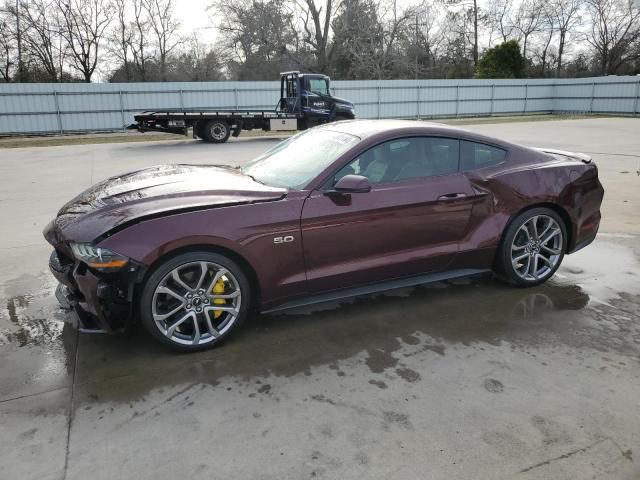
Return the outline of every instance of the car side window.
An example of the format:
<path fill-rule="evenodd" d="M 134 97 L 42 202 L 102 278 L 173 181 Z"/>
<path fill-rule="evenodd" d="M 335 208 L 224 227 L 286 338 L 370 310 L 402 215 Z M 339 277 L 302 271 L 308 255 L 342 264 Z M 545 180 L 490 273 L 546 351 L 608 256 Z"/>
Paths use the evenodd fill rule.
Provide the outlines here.
<path fill-rule="evenodd" d="M 411 137 L 400 139 L 392 140 L 373 147 L 360 155 L 336 174 L 334 182 L 348 174 L 355 174 L 367 177 L 372 184 L 392 182 L 454 173 L 458 171 L 459 145 L 458 140 L 438 137 Z"/>
<path fill-rule="evenodd" d="M 460 160 L 462 172 L 500 164 L 505 160 L 507 152 L 500 148 L 491 146 L 484 144 L 461 140 Z"/>

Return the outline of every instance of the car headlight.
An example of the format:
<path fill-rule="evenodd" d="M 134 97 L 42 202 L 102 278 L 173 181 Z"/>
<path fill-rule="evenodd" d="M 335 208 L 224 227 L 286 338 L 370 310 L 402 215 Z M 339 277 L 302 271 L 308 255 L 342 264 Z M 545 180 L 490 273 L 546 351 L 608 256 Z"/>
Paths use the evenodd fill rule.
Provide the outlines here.
<path fill-rule="evenodd" d="M 121 268 L 127 264 L 129 260 L 127 257 L 111 251 L 107 249 L 87 244 L 72 243 L 71 248 L 74 255 L 77 259 L 85 263 L 92 268 L 104 270 L 115 270 Z"/>

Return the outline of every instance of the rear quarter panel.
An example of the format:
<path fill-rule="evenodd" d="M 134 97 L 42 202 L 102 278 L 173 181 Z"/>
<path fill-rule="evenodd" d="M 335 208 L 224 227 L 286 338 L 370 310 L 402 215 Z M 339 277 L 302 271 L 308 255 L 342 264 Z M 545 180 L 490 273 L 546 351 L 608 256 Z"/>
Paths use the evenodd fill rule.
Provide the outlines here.
<path fill-rule="evenodd" d="M 511 151 L 506 163 L 498 166 L 467 172 L 467 177 L 479 196 L 474 205 L 467 233 L 460 246 L 461 261 L 476 261 L 486 266 L 486 262 L 491 262 L 506 227 L 513 218 L 525 209 L 544 204 L 554 207 L 566 221 L 569 235 L 567 251 L 571 253 L 582 240 L 596 234 L 600 218 L 600 207 L 604 192 L 598 178 L 595 163 L 588 164 L 578 161 L 562 161 L 550 160 L 543 154 L 523 148 Z"/>

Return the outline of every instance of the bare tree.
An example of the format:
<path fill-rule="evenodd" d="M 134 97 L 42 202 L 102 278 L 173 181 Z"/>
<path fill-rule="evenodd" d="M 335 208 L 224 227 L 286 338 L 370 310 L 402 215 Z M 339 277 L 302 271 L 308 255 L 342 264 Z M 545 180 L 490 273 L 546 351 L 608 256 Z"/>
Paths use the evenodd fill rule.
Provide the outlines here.
<path fill-rule="evenodd" d="M 461 61 L 465 63 L 469 60 L 473 61 L 474 39 L 474 17 L 473 10 L 468 8 L 453 10 L 449 9 L 445 15 L 443 27 L 446 36 L 447 50 L 446 56 L 451 60 L 457 61 Z M 453 57 L 460 57 L 456 59 Z"/>
<path fill-rule="evenodd" d="M 329 66 L 332 53 L 329 47 L 330 29 L 335 11 L 340 6 L 340 0 L 337 0 L 334 4 L 334 0 L 294 0 L 301 11 L 303 30 L 304 28 L 304 41 L 312 48 L 317 60 L 317 67 L 319 71 L 326 72 Z"/>
<path fill-rule="evenodd" d="M 552 0 L 549 4 L 551 14 L 558 33 L 558 54 L 556 71 L 558 76 L 562 68 L 563 56 L 568 39 L 575 33 L 575 30 L 582 24 L 581 11 L 584 3 L 583 0 Z"/>
<path fill-rule="evenodd" d="M 547 76 L 547 73 L 549 65 L 549 52 L 552 41 L 556 33 L 557 27 L 555 21 L 556 19 L 551 5 L 547 4 L 544 9 L 541 19 L 540 34 L 540 44 L 537 50 L 537 55 L 540 61 L 540 75 L 543 77 Z"/>
<path fill-rule="evenodd" d="M 148 16 L 149 23 L 155 36 L 156 45 L 161 74 L 161 80 L 166 82 L 167 76 L 167 59 L 170 54 L 180 43 L 179 33 L 180 23 L 174 16 L 174 7 L 173 0 L 143 0 Z"/>
<path fill-rule="evenodd" d="M 112 5 L 109 0 L 55 0 L 62 16 L 62 24 L 61 33 L 69 44 L 71 64 L 72 67 L 83 75 L 85 81 L 89 83 L 98 63 L 100 46 L 103 40 L 104 33 L 111 21 Z"/>
<path fill-rule="evenodd" d="M 60 26 L 62 22 L 54 0 L 32 0 L 28 2 L 20 2 L 20 18 L 23 29 L 22 35 L 25 52 L 31 59 L 36 61 L 38 67 L 44 69 L 49 81 L 58 81 L 61 77 L 67 44 L 60 35 Z"/>
<path fill-rule="evenodd" d="M 0 37 L 0 62 L 0 76 L 4 82 L 10 82 L 12 77 L 12 72 L 13 68 L 16 63 L 16 47 L 15 36 L 12 31 L 13 30 L 10 19 L 9 21 L 10 15 L 7 11 L 0 11 L 0 29 L 3 33 Z"/>
<path fill-rule="evenodd" d="M 474 27 L 474 32 L 473 55 L 473 60 L 475 66 L 478 61 L 479 57 L 478 48 L 478 9 L 477 0 L 473 0 L 473 5 Z"/>
<path fill-rule="evenodd" d="M 456 5 L 461 6 L 465 9 L 464 16 L 472 19 L 473 26 L 472 31 L 472 39 L 471 43 L 472 47 L 472 56 L 474 65 L 476 65 L 479 57 L 478 35 L 479 15 L 477 0 L 450 0 L 446 3 L 450 5 Z"/>
<path fill-rule="evenodd" d="M 216 52 L 201 42 L 197 34 L 195 33 L 183 43 L 182 53 L 173 56 L 172 62 L 177 66 L 174 73 L 176 80 L 201 81 L 212 81 L 223 80 L 221 64 Z"/>
<path fill-rule="evenodd" d="M 372 0 L 344 0 L 332 24 L 334 49 L 334 55 L 332 67 L 332 75 L 336 74 L 341 79 L 375 78 L 375 65 L 382 52 L 383 38 L 383 27 L 377 16 L 377 7 Z"/>
<path fill-rule="evenodd" d="M 519 34 L 522 40 L 523 56 L 526 60 L 530 37 L 537 32 L 539 32 L 543 24 L 543 16 L 545 4 L 544 0 L 523 0 L 518 9 L 514 23 L 514 28 Z"/>
<path fill-rule="evenodd" d="M 428 79 L 432 74 L 432 70 L 436 62 L 437 57 L 445 37 L 442 31 L 442 3 L 433 1 L 424 1 L 416 8 L 417 37 L 415 42 L 416 46 L 424 52 L 423 59 L 425 63 L 423 66 Z"/>
<path fill-rule="evenodd" d="M 134 32 L 130 21 L 127 14 L 129 2 L 126 0 L 114 0 L 115 16 L 116 23 L 109 35 L 110 46 L 109 50 L 114 60 L 123 67 L 125 80 L 129 82 L 132 78 L 131 65 L 131 59 L 130 55 L 132 48 Z"/>
<path fill-rule="evenodd" d="M 490 33 L 489 46 L 491 46 L 493 33 L 497 33 L 500 37 L 502 42 L 506 42 L 511 36 L 514 28 L 512 18 L 513 0 L 490 0 L 488 4 L 488 8 L 486 20 L 490 29 Z"/>
<path fill-rule="evenodd" d="M 401 62 L 407 64 L 410 60 L 405 51 L 402 51 L 399 44 L 401 40 L 410 36 L 412 28 L 412 22 L 418 14 L 418 10 L 414 7 L 408 7 L 403 9 L 399 9 L 396 0 L 379 3 L 380 15 L 383 29 L 382 41 L 383 39 L 382 54 L 377 66 L 377 75 L 373 78 L 396 78 L 398 71 L 408 71 L 408 65 L 402 65 Z M 390 70 L 395 70 L 395 73 Z"/>
<path fill-rule="evenodd" d="M 13 80 L 19 82 L 23 81 L 25 77 L 23 52 L 22 43 L 22 27 L 20 17 L 20 0 L 5 0 L 3 5 L 0 9 L 3 16 L 5 26 L 0 33 L 4 37 L 3 44 L 9 45 L 14 44 L 15 48 L 15 58 L 16 70 Z"/>
<path fill-rule="evenodd" d="M 132 6 L 134 18 L 133 23 L 133 32 L 131 40 L 131 50 L 136 71 L 140 75 L 140 80 L 147 81 L 147 63 L 151 56 L 148 52 L 149 45 L 146 33 L 149 27 L 149 21 L 146 15 L 143 2 L 145 0 L 128 0 Z"/>
<path fill-rule="evenodd" d="M 419 13 L 416 7 L 407 7 L 400 9 L 395 1 L 383 0 L 376 2 L 372 0 L 344 0 L 333 23 L 334 36 L 332 46 L 332 67 L 341 74 L 342 78 L 386 79 L 391 78 L 406 77 L 412 69 L 417 76 L 418 66 L 417 61 L 412 64 L 411 60 L 418 57 L 418 42 L 422 38 L 419 30 L 422 26 L 418 19 Z"/>
<path fill-rule="evenodd" d="M 294 26 L 295 15 L 288 7 L 292 6 L 276 0 L 259 2 L 232 0 L 217 0 L 214 6 L 221 19 L 218 28 L 223 33 L 222 49 L 218 48 L 217 56 L 229 56 L 229 66 L 239 79 L 260 79 L 277 73 L 291 64 L 307 69 L 303 58 L 298 58 L 299 39 Z"/>
<path fill-rule="evenodd" d="M 640 58 L 640 8 L 634 4 L 633 0 L 588 0 L 587 8 L 591 23 L 591 32 L 585 36 L 585 40 L 590 44 L 593 49 L 602 75 L 615 74 L 624 63 L 631 62 Z"/>

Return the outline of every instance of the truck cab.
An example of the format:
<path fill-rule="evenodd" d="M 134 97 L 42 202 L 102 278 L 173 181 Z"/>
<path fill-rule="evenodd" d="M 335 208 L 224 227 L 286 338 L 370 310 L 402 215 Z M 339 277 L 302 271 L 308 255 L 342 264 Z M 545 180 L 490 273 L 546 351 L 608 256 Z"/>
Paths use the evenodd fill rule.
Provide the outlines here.
<path fill-rule="evenodd" d="M 330 77 L 320 74 L 303 74 L 297 71 L 281 73 L 281 97 L 279 105 L 280 113 L 294 114 L 298 117 L 299 129 L 309 128 L 319 124 L 340 120 L 356 118 L 353 104 L 347 100 L 332 96 L 330 92 Z"/>

